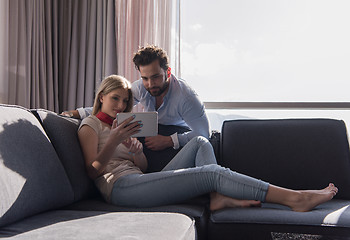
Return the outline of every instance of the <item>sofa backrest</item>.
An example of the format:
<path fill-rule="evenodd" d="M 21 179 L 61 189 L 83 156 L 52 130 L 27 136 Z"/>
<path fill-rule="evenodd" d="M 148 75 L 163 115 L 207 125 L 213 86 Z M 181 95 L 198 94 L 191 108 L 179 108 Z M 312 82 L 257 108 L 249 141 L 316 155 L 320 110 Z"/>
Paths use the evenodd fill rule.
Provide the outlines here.
<path fill-rule="evenodd" d="M 64 169 L 50 141 L 40 123 L 30 111 L 21 107 L 0 104 L 0 227 L 32 215 L 48 210 L 64 206 L 73 202 L 74 195 L 71 185 Z"/>
<path fill-rule="evenodd" d="M 218 162 L 222 166 L 227 167 L 238 172 L 246 174 L 269 182 L 273 184 L 294 189 L 320 189 L 332 182 L 340 189 L 337 198 L 346 199 L 350 199 L 350 169 L 349 146 L 346 128 L 344 122 L 340 120 L 324 119 L 282 119 L 280 120 L 236 120 L 226 121 L 223 123 L 221 135 L 221 157 Z"/>
<path fill-rule="evenodd" d="M 51 111 L 40 109 L 36 110 L 31 111 L 38 116 L 58 156 L 64 167 L 72 186 L 74 193 L 74 201 L 82 200 L 82 199 L 96 195 L 97 191 L 93 182 L 88 176 L 86 171 L 83 154 L 80 145 L 77 133 L 77 131 L 81 121 L 76 119 L 65 117 Z"/>

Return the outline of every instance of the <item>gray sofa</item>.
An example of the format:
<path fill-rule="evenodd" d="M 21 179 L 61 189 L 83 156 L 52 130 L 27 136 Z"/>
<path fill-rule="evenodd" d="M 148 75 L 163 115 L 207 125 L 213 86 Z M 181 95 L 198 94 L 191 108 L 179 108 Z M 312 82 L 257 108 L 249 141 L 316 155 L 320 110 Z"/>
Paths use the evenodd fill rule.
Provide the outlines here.
<path fill-rule="evenodd" d="M 0 238 L 21 239 L 144 239 L 172 239 L 196 239 L 195 217 L 203 214 L 203 207 L 191 207 L 187 204 L 149 209 L 123 209 L 104 203 L 86 174 L 84 167 L 83 159 L 76 133 L 79 121 L 59 116 L 55 113 L 43 110 L 33 111 L 17 106 L 0 105 Z"/>
<path fill-rule="evenodd" d="M 349 146 L 346 127 L 343 121 L 328 119 L 281 119 L 279 120 L 243 120 L 225 121 L 222 126 L 221 137 L 219 164 L 237 171 L 269 182 L 277 185 L 294 189 L 320 189 L 332 182 L 339 188 L 339 192 L 334 199 L 317 207 L 312 211 L 304 213 L 291 211 L 287 208 L 276 204 L 263 204 L 262 208 L 238 209 L 228 209 L 211 213 L 208 225 L 210 239 L 231 239 L 230 236 L 235 236 L 235 239 L 271 239 L 271 233 L 295 233 L 308 234 L 307 240 L 312 235 L 317 235 L 312 239 L 350 239 L 350 163 Z M 287 234 L 285 239 L 290 239 Z"/>
<path fill-rule="evenodd" d="M 271 239 L 272 233 L 290 233 L 313 234 L 325 236 L 329 239 L 350 236 L 350 190 L 350 174 L 349 147 L 344 123 L 338 120 L 324 119 L 252 120 L 236 120 L 224 122 L 221 132 L 213 134 L 210 140 L 214 148 L 219 164 L 278 185 L 296 189 L 322 188 L 332 181 L 339 187 L 339 193 L 334 200 L 319 206 L 312 211 L 305 213 L 293 212 L 289 209 L 275 204 L 265 204 L 260 208 L 228 209 L 212 212 L 208 211 L 208 196 L 203 196 L 180 204 L 150 208 L 125 208 L 105 203 L 86 174 L 83 162 L 83 158 L 76 132 L 80 121 L 60 116 L 47 110 L 29 110 L 18 106 L 0 105 L 0 238 L 23 239 L 171 239 Z M 150 172 L 158 170 L 161 166 L 156 166 L 156 161 L 151 164 Z M 170 155 L 175 153 L 164 151 L 161 156 Z"/>

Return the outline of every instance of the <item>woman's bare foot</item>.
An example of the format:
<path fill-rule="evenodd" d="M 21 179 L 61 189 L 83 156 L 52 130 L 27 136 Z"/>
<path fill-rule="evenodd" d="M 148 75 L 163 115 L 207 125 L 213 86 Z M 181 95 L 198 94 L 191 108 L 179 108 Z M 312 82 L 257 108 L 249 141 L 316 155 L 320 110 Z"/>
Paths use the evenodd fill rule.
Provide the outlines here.
<path fill-rule="evenodd" d="M 299 196 L 296 197 L 289 206 L 291 207 L 293 211 L 304 212 L 312 210 L 312 209 L 318 205 L 328 201 L 332 199 L 337 193 L 338 192 L 338 188 L 336 188 L 332 182 L 329 186 L 323 189 L 319 190 L 303 190 L 297 191 Z"/>
<path fill-rule="evenodd" d="M 213 211 L 219 210 L 225 208 L 233 208 L 255 207 L 259 207 L 261 206 L 261 202 L 260 201 L 250 200 L 240 200 L 231 198 L 220 194 L 215 192 L 216 193 L 211 193 L 210 202 L 210 210 Z"/>

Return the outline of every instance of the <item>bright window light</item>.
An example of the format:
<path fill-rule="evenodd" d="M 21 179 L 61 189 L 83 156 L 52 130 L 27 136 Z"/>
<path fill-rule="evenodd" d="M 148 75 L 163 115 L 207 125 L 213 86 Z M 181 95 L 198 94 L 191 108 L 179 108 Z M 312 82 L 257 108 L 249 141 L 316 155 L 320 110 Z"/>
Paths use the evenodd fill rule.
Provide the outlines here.
<path fill-rule="evenodd" d="M 214 2 L 207 0 L 181 1 L 181 49 L 180 53 L 181 72 L 180 76 L 188 82 L 196 91 L 203 101 L 215 101 L 248 102 L 252 101 L 275 102 L 350 102 L 350 0 L 219 0 Z"/>

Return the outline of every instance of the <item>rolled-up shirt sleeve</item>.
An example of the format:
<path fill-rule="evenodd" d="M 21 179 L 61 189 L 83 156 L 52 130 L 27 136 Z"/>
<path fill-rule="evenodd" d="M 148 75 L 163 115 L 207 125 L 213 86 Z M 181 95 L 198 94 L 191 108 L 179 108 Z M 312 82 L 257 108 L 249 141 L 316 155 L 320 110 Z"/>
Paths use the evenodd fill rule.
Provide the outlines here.
<path fill-rule="evenodd" d="M 79 112 L 80 118 L 81 119 L 83 119 L 89 116 L 90 115 L 91 115 L 93 107 L 83 107 L 75 109 Z"/>
<path fill-rule="evenodd" d="M 177 135 L 179 142 L 179 146 L 183 146 L 188 142 L 195 136 L 202 136 L 208 139 L 210 134 L 209 123 L 208 118 L 206 114 L 204 105 L 199 99 L 197 95 L 193 94 L 187 98 L 182 106 L 182 112 L 181 110 L 182 117 L 188 126 L 192 131 L 186 132 L 182 134 Z"/>

